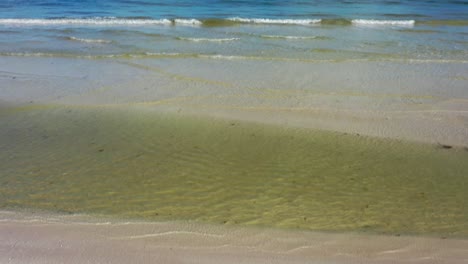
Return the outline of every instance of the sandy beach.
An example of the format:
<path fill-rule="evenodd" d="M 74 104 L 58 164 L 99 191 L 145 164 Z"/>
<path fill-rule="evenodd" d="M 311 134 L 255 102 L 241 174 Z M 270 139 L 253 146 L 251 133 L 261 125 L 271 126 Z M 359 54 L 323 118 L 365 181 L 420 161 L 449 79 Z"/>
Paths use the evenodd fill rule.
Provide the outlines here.
<path fill-rule="evenodd" d="M 9 0 L 0 20 L 0 263 L 249 263 L 400 264 L 420 263 L 449 264 L 468 263 L 468 97 L 466 20 L 459 1 L 451 1 L 446 10 L 425 2 L 385 1 L 384 6 L 357 0 L 349 11 L 341 1 L 326 1 L 318 5 L 272 5 L 235 8 L 221 1 L 218 9 L 210 5 L 155 5 L 156 1 L 122 4 L 115 0 L 103 0 L 116 10 L 104 6 L 70 6 L 68 2 L 23 7 Z M 247 10 L 260 18 L 244 18 Z M 225 17 L 228 10 L 241 17 Z"/>

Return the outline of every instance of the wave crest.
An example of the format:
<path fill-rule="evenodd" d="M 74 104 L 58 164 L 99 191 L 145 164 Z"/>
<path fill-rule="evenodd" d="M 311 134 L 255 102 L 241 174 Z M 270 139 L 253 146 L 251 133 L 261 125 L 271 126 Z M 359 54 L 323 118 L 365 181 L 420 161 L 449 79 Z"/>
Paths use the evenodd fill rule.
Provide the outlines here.
<path fill-rule="evenodd" d="M 394 26 L 412 26 L 415 24 L 415 20 L 375 20 L 369 19 L 371 20 L 365 19 L 354 19 L 350 22 L 352 22 L 352 24 L 362 25 L 377 26 L 387 26 L 385 25 Z"/>
<path fill-rule="evenodd" d="M 178 40 L 190 41 L 195 42 L 227 42 L 239 40 L 241 38 L 193 38 L 177 37 Z"/>
<path fill-rule="evenodd" d="M 175 25 L 190 26 L 218 27 L 233 26 L 241 24 L 288 25 L 299 25 L 348 26 L 352 25 L 367 26 L 412 26 L 416 25 L 439 26 L 468 26 L 468 20 L 393 20 L 361 19 L 329 18 L 319 19 L 284 19 L 262 18 L 245 18 L 241 17 L 197 19 L 193 18 L 180 18 L 172 19 L 162 18 L 160 19 L 132 17 L 125 18 L 105 17 L 98 17 L 94 18 L 72 18 L 40 19 L 18 18 L 0 18 L 0 25 L 25 26 L 40 26 L 59 25 L 110 26 L 116 25 L 121 26 Z"/>
<path fill-rule="evenodd" d="M 169 25 L 173 23 L 170 19 L 129 19 L 107 18 L 97 18 L 75 19 L 67 19 L 62 19 L 0 19 L 0 24 L 9 25 Z"/>
<path fill-rule="evenodd" d="M 261 38 L 272 39 L 279 39 L 296 40 L 302 40 L 319 39 L 323 39 L 326 37 L 320 36 L 295 36 L 277 35 L 261 35 Z"/>
<path fill-rule="evenodd" d="M 226 19 L 228 20 L 242 23 L 263 24 L 282 24 L 289 25 L 287 24 L 294 25 L 304 25 L 317 24 L 321 22 L 321 19 L 280 19 L 258 18 L 249 18 L 234 17 Z"/>
<path fill-rule="evenodd" d="M 174 19 L 174 23 L 176 24 L 185 25 L 200 25 L 203 23 L 199 20 L 195 19 Z"/>
<path fill-rule="evenodd" d="M 79 38 L 71 36 L 72 37 L 66 37 L 66 39 L 72 41 L 76 41 L 86 43 L 93 43 L 104 44 L 108 44 L 112 42 L 113 41 L 102 39 L 93 39 Z"/>

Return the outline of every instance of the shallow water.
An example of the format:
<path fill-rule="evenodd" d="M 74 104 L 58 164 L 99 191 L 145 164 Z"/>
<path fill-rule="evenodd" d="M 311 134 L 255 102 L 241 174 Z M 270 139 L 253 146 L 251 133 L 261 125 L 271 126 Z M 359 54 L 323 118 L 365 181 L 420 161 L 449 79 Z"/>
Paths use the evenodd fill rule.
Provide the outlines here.
<path fill-rule="evenodd" d="M 25 0 L 0 2 L 0 208 L 79 213 L 155 221 L 168 220 L 191 220 L 216 224 L 268 226 L 289 229 L 453 236 L 466 238 L 468 234 L 467 149 L 468 136 L 467 53 L 468 14 L 466 1 L 347 1 L 222 1 L 148 1 L 108 0 L 102 1 Z M 383 138 L 397 138 L 433 144 L 414 143 Z M 308 128 L 349 133 L 322 132 Z M 355 134 L 377 135 L 380 139 Z"/>
<path fill-rule="evenodd" d="M 282 228 L 335 231 L 361 231 L 392 234 L 427 234 L 466 237 L 468 233 L 468 194 L 466 190 L 468 183 L 468 150 L 461 148 L 446 149 L 441 146 L 412 143 L 353 135 L 212 119 L 160 113 L 147 109 L 112 107 L 91 107 L 41 106 L 2 109 L 0 113 L 1 126 L 0 131 L 0 207 L 10 209 L 40 209 L 59 212 L 101 214 L 118 217 L 155 220 L 196 220 L 200 222 L 278 227 Z"/>

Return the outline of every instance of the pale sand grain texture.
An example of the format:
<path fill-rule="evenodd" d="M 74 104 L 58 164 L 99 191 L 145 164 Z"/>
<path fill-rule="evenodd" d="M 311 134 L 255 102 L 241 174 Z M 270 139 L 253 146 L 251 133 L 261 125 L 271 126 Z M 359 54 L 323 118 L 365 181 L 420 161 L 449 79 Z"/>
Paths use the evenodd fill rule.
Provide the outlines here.
<path fill-rule="evenodd" d="M 249 228 L 226 226 L 205 225 L 186 222 L 168 222 L 160 223 L 138 222 L 124 222 L 101 220 L 83 216 L 50 216 L 8 212 L 0 212 L 0 263 L 179 263 L 356 263 L 446 263 L 455 264 L 468 262 L 468 240 L 403 236 L 398 237 L 358 234 L 337 234 Z"/>

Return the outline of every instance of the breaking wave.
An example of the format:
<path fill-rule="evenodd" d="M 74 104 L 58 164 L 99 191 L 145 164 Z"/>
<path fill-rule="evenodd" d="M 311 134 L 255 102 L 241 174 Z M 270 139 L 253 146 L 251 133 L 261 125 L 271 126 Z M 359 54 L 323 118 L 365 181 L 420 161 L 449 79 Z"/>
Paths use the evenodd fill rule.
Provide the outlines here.
<path fill-rule="evenodd" d="M 231 17 L 233 18 L 228 18 L 228 20 L 236 22 L 244 23 L 261 24 L 277 24 L 296 25 L 304 25 L 317 24 L 321 22 L 321 19 L 280 19 L 258 18 L 251 18 Z"/>
<path fill-rule="evenodd" d="M 71 36 L 72 37 L 67 37 L 65 38 L 66 40 L 75 41 L 86 43 L 91 43 L 104 44 L 108 44 L 112 42 L 113 41 L 102 39 L 93 39 L 79 38 Z"/>
<path fill-rule="evenodd" d="M 178 37 L 175 39 L 181 40 L 195 42 L 227 42 L 239 40 L 241 38 L 192 38 Z"/>
<path fill-rule="evenodd" d="M 351 20 L 352 24 L 360 25 L 379 26 L 412 26 L 415 24 L 415 20 L 376 20 L 358 19 L 355 19 Z"/>
<path fill-rule="evenodd" d="M 104 17 L 98 17 L 96 18 L 66 18 L 44 19 L 0 19 L 0 25 L 25 26 L 71 25 L 106 26 L 140 26 L 163 25 L 201 26 L 208 27 L 222 27 L 239 25 L 244 24 L 269 25 L 300 25 L 304 26 L 311 25 L 338 26 L 349 26 L 353 25 L 368 26 L 412 26 L 416 25 L 439 26 L 443 25 L 448 26 L 468 26 L 468 21 L 462 20 L 423 20 L 419 21 L 415 20 L 388 20 L 366 19 L 355 19 L 335 18 L 331 19 L 327 18 L 323 19 L 283 19 L 261 18 L 247 18 L 239 17 L 198 19 L 192 18 L 182 19 L 184 18 L 168 19 L 164 18 L 160 19 L 144 18 L 126 18 Z"/>
<path fill-rule="evenodd" d="M 277 35 L 262 35 L 259 37 L 267 39 L 278 39 L 297 40 L 308 40 L 315 39 L 319 40 L 330 39 L 330 37 L 322 36 L 295 36 Z"/>
<path fill-rule="evenodd" d="M 130 19 L 108 18 L 97 18 L 75 19 L 70 19 L 64 18 L 62 19 L 0 19 L 0 24 L 5 25 L 33 25 L 37 26 L 60 25 L 120 25 L 169 25 L 173 24 L 173 21 L 166 19 Z"/>

